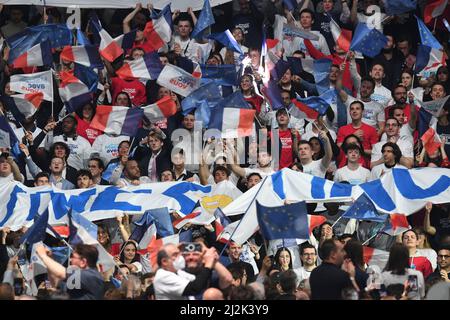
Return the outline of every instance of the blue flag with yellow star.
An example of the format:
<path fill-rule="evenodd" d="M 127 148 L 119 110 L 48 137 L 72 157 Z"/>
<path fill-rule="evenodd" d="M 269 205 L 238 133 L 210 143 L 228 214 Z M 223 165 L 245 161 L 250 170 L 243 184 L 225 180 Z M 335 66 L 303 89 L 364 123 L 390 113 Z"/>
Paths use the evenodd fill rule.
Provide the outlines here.
<path fill-rule="evenodd" d="M 25 30 L 6 39 L 6 41 L 11 49 L 8 61 L 10 64 L 18 57 L 26 52 L 32 47 L 47 40 L 50 41 L 51 48 L 63 47 L 67 45 L 72 45 L 72 31 L 64 24 L 48 24 L 44 25 L 40 25 L 26 28 Z"/>
<path fill-rule="evenodd" d="M 343 218 L 347 218 L 361 220 L 365 220 L 377 222 L 384 222 L 388 215 L 386 214 L 379 214 L 375 206 L 368 196 L 364 192 L 348 209 L 342 216 Z"/>
<path fill-rule="evenodd" d="M 429 47 L 437 49 L 441 49 L 443 48 L 441 44 L 439 42 L 433 35 L 431 31 L 430 31 L 422 20 L 416 16 L 418 27 L 419 32 L 421 40 L 421 44 Z"/>
<path fill-rule="evenodd" d="M 350 50 L 354 51 L 358 51 L 369 57 L 375 57 L 384 47 L 387 43 L 387 37 L 381 32 L 374 28 L 370 28 L 364 23 L 358 23 L 351 42 Z"/>
<path fill-rule="evenodd" d="M 307 211 L 307 207 L 304 201 L 277 207 L 267 207 L 262 205 L 256 200 L 257 215 L 258 223 L 263 236 L 267 240 L 292 238 L 305 239 L 309 239 Z"/>

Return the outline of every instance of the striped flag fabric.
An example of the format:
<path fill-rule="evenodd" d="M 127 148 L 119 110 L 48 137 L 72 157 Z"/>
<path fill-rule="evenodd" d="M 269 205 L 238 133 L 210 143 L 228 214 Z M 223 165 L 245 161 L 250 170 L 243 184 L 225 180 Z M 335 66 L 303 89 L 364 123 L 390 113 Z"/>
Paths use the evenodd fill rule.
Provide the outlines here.
<path fill-rule="evenodd" d="M 319 115 L 319 113 L 306 105 L 306 104 L 301 102 L 296 99 L 292 99 L 293 106 L 289 111 L 291 115 L 299 119 L 307 119 L 308 121 L 312 121 L 318 119 Z"/>
<path fill-rule="evenodd" d="M 51 48 L 51 44 L 49 40 L 46 40 L 32 47 L 27 51 L 21 55 L 16 58 L 13 62 L 13 68 L 25 68 L 39 66 L 48 66 L 52 65 L 53 60 Z"/>
<path fill-rule="evenodd" d="M 210 214 L 207 210 L 204 209 L 200 203 L 201 202 L 197 202 L 196 206 L 194 208 L 191 213 L 181 218 L 174 221 L 173 224 L 174 228 L 179 229 L 180 229 L 188 223 L 196 225 L 206 225 L 212 223 L 215 219 L 214 215 Z"/>
<path fill-rule="evenodd" d="M 136 37 L 137 29 L 136 29 L 121 35 L 115 38 L 114 39 L 114 40 L 122 49 L 127 50 L 132 48 Z"/>
<path fill-rule="evenodd" d="M 435 153 L 440 147 L 442 142 L 441 141 L 439 136 L 434 129 L 430 127 L 422 136 L 421 138 L 420 138 L 426 151 L 428 155 L 431 155 Z"/>
<path fill-rule="evenodd" d="M 389 253 L 390 252 L 366 246 L 363 246 L 363 254 L 364 262 L 369 266 L 377 266 L 381 269 L 379 270 L 384 270 L 385 267 L 387 263 L 389 257 Z"/>
<path fill-rule="evenodd" d="M 112 62 L 122 55 L 124 53 L 123 49 L 119 45 L 101 25 L 100 21 L 99 21 L 98 17 L 92 17 L 90 21 L 91 24 L 100 37 L 101 40 L 99 49 L 100 55 L 108 61 Z"/>
<path fill-rule="evenodd" d="M 95 46 L 87 45 L 83 46 L 68 46 L 64 47 L 60 54 L 60 58 L 67 61 L 72 61 L 87 67 L 96 68 L 103 68 L 103 64 L 100 57 L 98 50 Z"/>
<path fill-rule="evenodd" d="M 217 241 L 224 243 L 225 243 L 229 240 L 222 237 L 220 236 L 222 235 L 224 230 L 231 222 L 231 220 L 226 216 L 224 214 L 220 208 L 217 208 L 214 213 L 215 219 L 215 230 Z"/>
<path fill-rule="evenodd" d="M 176 234 L 162 238 L 157 239 L 155 234 L 152 238 L 150 243 L 147 248 L 148 256 L 149 254 L 150 260 L 149 258 L 152 268 L 152 270 L 156 270 L 158 266 L 157 263 L 157 255 L 159 251 L 164 245 L 169 244 L 174 244 L 176 245 L 180 243 L 180 238 L 179 234 Z"/>
<path fill-rule="evenodd" d="M 410 229 L 410 226 L 405 214 L 393 213 L 393 214 L 389 214 L 389 219 L 387 219 L 384 226 L 381 231 L 392 236 L 396 236 Z"/>
<path fill-rule="evenodd" d="M 43 96 L 42 92 L 37 92 L 35 93 L 24 94 L 20 94 L 9 96 L 5 96 L 3 99 L 8 108 L 13 114 L 16 119 L 17 120 L 22 123 L 24 119 L 33 115 L 37 111 L 38 111 L 41 104 L 43 100 Z"/>
<path fill-rule="evenodd" d="M 439 67 L 446 65 L 446 56 L 443 50 L 441 49 L 432 48 L 428 46 L 419 44 L 417 49 L 416 62 L 414 72 L 419 75 L 424 77 L 428 77 L 431 73 L 435 73 Z"/>
<path fill-rule="evenodd" d="M 217 108 L 217 107 L 212 110 L 210 119 L 209 128 L 218 129 L 222 134 L 222 138 L 235 138 L 248 136 L 252 134 L 253 130 L 253 123 L 256 112 L 256 110 L 251 109 L 229 108 Z"/>
<path fill-rule="evenodd" d="M 133 222 L 135 227 L 128 240 L 135 240 L 138 245 L 138 249 L 142 250 L 143 249 L 147 248 L 151 241 L 154 236 L 156 236 L 156 228 L 153 217 L 150 215 L 150 211 L 146 211 L 138 221 Z"/>
<path fill-rule="evenodd" d="M 138 127 L 143 115 L 143 110 L 140 108 L 133 108 L 118 106 L 99 105 L 97 107 L 95 115 L 91 122 L 91 127 L 100 130 L 107 134 L 134 136 L 138 129 Z"/>
<path fill-rule="evenodd" d="M 130 61 L 126 61 L 121 68 L 116 71 L 117 76 L 122 79 L 139 79 L 152 80 L 157 79 L 161 72 L 163 67 L 156 52 L 151 52 L 146 54 L 142 57 L 135 60 Z"/>
<path fill-rule="evenodd" d="M 91 102 L 92 98 L 92 95 L 88 87 L 79 79 L 69 72 L 60 72 L 60 78 L 61 82 L 58 90 L 61 98 L 68 112 L 73 112 L 80 108 L 87 103 Z"/>
<path fill-rule="evenodd" d="M 172 16 L 170 7 L 169 3 L 160 13 L 155 19 L 153 19 L 146 24 L 144 31 L 144 36 L 147 40 L 152 46 L 155 51 L 156 51 L 162 47 L 171 40 L 172 32 Z"/>
<path fill-rule="evenodd" d="M 443 14 L 448 4 L 448 0 L 434 0 L 429 3 L 425 6 L 424 13 L 424 22 L 428 24 L 430 22 L 435 18 Z"/>
<path fill-rule="evenodd" d="M 312 234 L 313 230 L 321 225 L 325 222 L 327 221 L 326 217 L 319 215 L 312 215 L 308 214 L 309 233 L 310 237 Z"/>
<path fill-rule="evenodd" d="M 339 26 L 332 18 L 330 22 L 331 33 L 336 44 L 338 46 L 343 50 L 348 52 L 350 50 L 350 46 L 352 38 L 352 33 L 350 30 L 342 29 Z"/>
<path fill-rule="evenodd" d="M 171 96 L 166 96 L 159 100 L 155 103 L 147 106 L 141 107 L 145 115 L 149 121 L 153 122 L 165 119 L 173 115 L 177 112 L 177 106 L 175 102 Z"/>

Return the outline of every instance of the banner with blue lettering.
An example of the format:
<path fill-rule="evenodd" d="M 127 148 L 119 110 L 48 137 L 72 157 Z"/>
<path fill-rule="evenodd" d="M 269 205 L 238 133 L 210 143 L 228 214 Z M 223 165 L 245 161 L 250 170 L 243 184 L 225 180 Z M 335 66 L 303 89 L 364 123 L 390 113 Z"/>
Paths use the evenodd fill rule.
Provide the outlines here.
<path fill-rule="evenodd" d="M 402 169 L 395 169 L 383 175 L 381 179 L 354 186 L 347 184 L 336 183 L 332 181 L 288 169 L 284 169 L 268 177 L 261 183 L 245 193 L 223 209 L 224 215 L 231 216 L 246 213 L 243 217 L 232 238 L 236 242 L 242 244 L 258 229 L 255 200 L 266 206 L 281 206 L 287 201 L 328 202 L 346 202 L 355 200 L 364 192 L 368 195 L 380 212 L 389 213 L 399 213 L 407 215 L 413 214 L 425 206 L 428 201 L 436 204 L 450 202 L 450 170 L 441 168 L 419 168 L 410 170 Z"/>
<path fill-rule="evenodd" d="M 49 223 L 54 225 L 67 223 L 67 212 L 70 207 L 92 221 L 113 218 L 120 214 L 141 214 L 150 209 L 165 207 L 172 211 L 177 211 L 182 215 L 191 213 L 197 201 L 207 196 L 211 196 L 212 186 L 203 186 L 198 184 L 186 182 L 172 182 L 148 184 L 119 188 L 112 186 L 99 186 L 87 189 L 61 190 L 55 187 L 41 187 L 29 188 L 18 182 L 11 182 L 0 186 L 0 227 L 8 226 L 14 231 L 24 225 L 28 226 L 32 224 L 33 218 L 37 213 L 41 214 L 48 206 L 49 212 Z"/>

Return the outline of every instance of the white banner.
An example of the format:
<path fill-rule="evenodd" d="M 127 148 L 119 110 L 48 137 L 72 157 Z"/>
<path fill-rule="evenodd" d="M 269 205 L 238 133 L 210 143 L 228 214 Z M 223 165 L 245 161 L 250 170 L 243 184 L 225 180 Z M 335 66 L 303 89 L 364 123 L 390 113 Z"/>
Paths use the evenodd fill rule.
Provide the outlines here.
<path fill-rule="evenodd" d="M 23 74 L 15 75 L 11 76 L 10 81 L 10 89 L 13 91 L 26 94 L 31 93 L 42 92 L 44 96 L 44 100 L 53 101 L 53 90 L 52 69 L 47 71 L 30 74 Z"/>
<path fill-rule="evenodd" d="M 176 66 L 170 64 L 166 64 L 157 79 L 157 83 L 167 88 L 172 91 L 181 95 L 185 97 L 192 93 L 195 90 L 199 88 L 200 84 L 200 79 L 193 76 L 189 73 L 182 69 Z"/>
<path fill-rule="evenodd" d="M 82 8 L 134 8 L 137 3 L 141 2 L 145 8 L 146 3 L 141 0 L 130 0 L 126 1 L 120 0 L 0 0 L 0 4 L 11 5 L 42 5 L 60 7 L 72 7 L 76 6 Z M 195 11 L 203 9 L 204 0 L 178 0 L 174 1 L 170 0 L 153 0 L 152 2 L 155 9 L 162 10 L 168 3 L 172 2 L 171 5 L 172 12 L 179 9 L 182 12 L 186 12 L 188 7 L 190 7 Z M 230 0 L 210 0 L 211 7 L 223 4 L 232 1 Z"/>

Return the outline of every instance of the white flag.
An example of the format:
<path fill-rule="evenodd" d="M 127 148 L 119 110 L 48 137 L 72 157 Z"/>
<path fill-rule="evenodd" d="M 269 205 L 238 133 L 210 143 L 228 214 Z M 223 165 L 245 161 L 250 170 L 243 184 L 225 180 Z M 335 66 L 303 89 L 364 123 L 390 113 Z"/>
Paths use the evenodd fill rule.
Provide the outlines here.
<path fill-rule="evenodd" d="M 425 102 L 420 102 L 421 107 L 431 114 L 435 117 L 439 117 L 440 114 L 442 109 L 446 103 L 450 96 L 449 94 L 448 96 L 447 96 L 443 98 L 429 101 Z"/>
<path fill-rule="evenodd" d="M 43 99 L 47 101 L 53 101 L 53 89 L 52 70 L 42 72 L 29 74 L 23 74 L 15 75 L 11 76 L 10 83 L 10 90 L 21 93 L 31 93 L 42 92 L 44 96 Z"/>
<path fill-rule="evenodd" d="M 193 76 L 193 75 L 178 67 L 170 64 L 166 64 L 157 79 L 157 83 L 169 89 L 174 92 L 186 97 L 195 90 L 199 88 L 200 84 L 200 79 Z"/>

